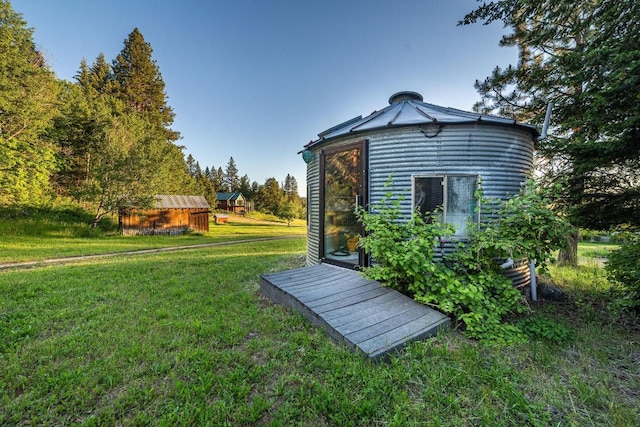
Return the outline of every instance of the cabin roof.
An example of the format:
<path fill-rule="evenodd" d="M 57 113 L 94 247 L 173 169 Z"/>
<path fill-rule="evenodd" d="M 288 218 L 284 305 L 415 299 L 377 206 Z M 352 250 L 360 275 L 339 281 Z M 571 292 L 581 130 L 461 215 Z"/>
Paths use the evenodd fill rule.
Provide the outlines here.
<path fill-rule="evenodd" d="M 220 201 L 235 201 L 239 199 L 243 199 L 245 197 L 243 197 L 241 192 L 218 192 L 217 195 L 217 200 Z"/>
<path fill-rule="evenodd" d="M 210 207 L 204 196 L 170 195 L 155 195 L 155 207 L 161 209 L 192 209 L 194 208 L 209 209 Z"/>

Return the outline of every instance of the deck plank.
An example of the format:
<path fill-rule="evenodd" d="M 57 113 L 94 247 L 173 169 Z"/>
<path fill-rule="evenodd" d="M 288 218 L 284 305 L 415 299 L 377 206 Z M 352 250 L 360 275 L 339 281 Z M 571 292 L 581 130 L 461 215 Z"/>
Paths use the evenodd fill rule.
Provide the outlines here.
<path fill-rule="evenodd" d="M 358 351 L 373 359 L 383 358 L 391 352 L 402 348 L 406 343 L 432 336 L 439 330 L 450 325 L 449 318 L 441 313 L 416 302 L 410 298 L 375 281 L 367 280 L 357 271 L 321 264 L 292 270 L 263 275 L 260 281 L 261 292 L 273 301 L 299 312 L 314 325 L 324 328 L 334 339 L 345 344 L 354 351 Z"/>
<path fill-rule="evenodd" d="M 358 294 L 342 298 L 336 301 L 329 302 L 327 303 L 321 300 L 310 301 L 307 305 L 311 308 L 320 313 L 327 311 L 331 311 L 340 308 L 355 305 L 363 304 L 372 299 L 374 299 L 389 292 L 391 290 L 378 287 L 379 288 L 374 288 Z"/>
<path fill-rule="evenodd" d="M 345 316 L 337 320 L 333 324 L 334 326 L 339 328 L 345 335 L 349 335 L 355 332 L 360 331 L 369 327 L 377 322 L 383 322 L 393 318 L 399 315 L 404 315 L 416 307 L 411 301 L 398 301 L 384 307 L 379 310 L 371 310 L 358 316 Z"/>
<path fill-rule="evenodd" d="M 370 300 L 364 301 L 357 306 L 353 306 L 341 308 L 337 308 L 331 311 L 323 312 L 322 317 L 333 324 L 337 324 L 349 322 L 353 318 L 359 318 L 372 313 L 379 311 L 382 305 L 388 302 L 403 297 L 399 292 L 389 292 Z"/>
<path fill-rule="evenodd" d="M 448 318 L 435 321 L 428 313 L 423 318 L 417 319 L 394 330 L 392 334 L 387 334 L 379 335 L 366 341 L 358 343 L 358 347 L 372 358 L 377 358 L 403 347 L 406 343 L 427 338 L 434 335 L 443 327 L 448 327 L 450 322 Z M 421 327 L 426 323 L 431 324 L 431 330 L 426 330 Z"/>

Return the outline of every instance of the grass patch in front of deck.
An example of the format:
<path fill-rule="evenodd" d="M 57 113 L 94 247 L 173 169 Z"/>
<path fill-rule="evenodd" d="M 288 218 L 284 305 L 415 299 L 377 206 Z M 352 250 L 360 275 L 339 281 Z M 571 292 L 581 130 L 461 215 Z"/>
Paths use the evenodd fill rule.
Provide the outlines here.
<path fill-rule="evenodd" d="M 540 341 L 514 346 L 486 346 L 466 339 L 454 331 L 412 345 L 383 363 L 375 364 L 333 342 L 326 333 L 309 325 L 302 317 L 264 299 L 258 292 L 259 275 L 301 266 L 305 239 L 290 239 L 179 252 L 106 259 L 84 263 L 0 272 L 0 425 L 32 424 L 133 425 L 520 425 L 633 425 L 639 424 L 640 333 L 609 322 L 597 313 L 586 319 L 575 316 L 573 303 L 541 302 L 533 307 L 537 316 L 563 323 L 572 330 L 571 339 L 561 343 Z"/>

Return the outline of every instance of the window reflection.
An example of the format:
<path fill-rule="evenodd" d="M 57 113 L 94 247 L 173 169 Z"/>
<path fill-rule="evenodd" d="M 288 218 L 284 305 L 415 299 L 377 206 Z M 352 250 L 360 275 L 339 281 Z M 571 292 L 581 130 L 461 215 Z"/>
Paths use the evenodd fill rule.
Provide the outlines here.
<path fill-rule="evenodd" d="M 477 177 L 464 175 L 448 175 L 450 176 L 426 177 L 414 177 L 414 208 L 423 214 L 428 222 L 431 218 L 431 214 L 435 212 L 439 219 L 455 226 L 455 236 L 466 236 L 467 222 L 477 217 L 475 212 L 476 206 L 475 192 L 477 187 Z"/>
<path fill-rule="evenodd" d="M 358 257 L 357 246 L 360 227 L 355 214 L 355 209 L 360 186 L 360 170 L 361 152 L 360 148 L 357 148 L 325 155 L 325 175 L 324 249 L 324 258 L 331 259 L 354 264 L 358 264 Z"/>

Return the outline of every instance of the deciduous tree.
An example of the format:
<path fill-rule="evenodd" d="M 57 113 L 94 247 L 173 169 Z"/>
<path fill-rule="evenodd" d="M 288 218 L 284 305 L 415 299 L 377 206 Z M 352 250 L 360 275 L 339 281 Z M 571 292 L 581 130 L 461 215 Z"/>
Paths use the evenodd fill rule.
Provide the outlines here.
<path fill-rule="evenodd" d="M 35 202 L 43 197 L 49 188 L 49 179 L 55 168 L 55 146 L 43 137 L 44 132 L 57 112 L 57 95 L 59 88 L 57 80 L 46 64 L 42 55 L 36 49 L 33 41 L 32 30 L 27 28 L 22 16 L 14 11 L 8 1 L 0 1 L 0 189 L 0 204 L 27 204 Z"/>
<path fill-rule="evenodd" d="M 258 192 L 256 199 L 256 209 L 261 212 L 277 215 L 286 198 L 284 192 L 275 178 L 271 177 L 266 180 L 264 185 L 260 186 Z"/>
<path fill-rule="evenodd" d="M 84 148 L 87 159 L 82 164 L 81 182 L 72 187 L 72 195 L 92 208 L 94 212 L 92 227 L 95 227 L 104 216 L 129 207 L 150 207 L 153 200 L 153 180 L 156 167 L 148 153 L 152 148 L 148 136 L 151 125 L 142 117 L 127 110 L 122 103 L 110 98 L 96 98 L 89 108 L 89 115 L 84 128 L 89 132 L 84 139 L 88 146 Z"/>
<path fill-rule="evenodd" d="M 190 174 L 181 148 L 170 140 L 176 135 L 166 126 L 173 118 L 172 114 L 161 114 L 170 111 L 164 99 L 163 84 L 154 63 L 150 60 L 150 46 L 143 41 L 139 32 L 135 31 L 115 63 L 119 69 L 117 74 L 101 53 L 90 68 L 83 59 L 76 79 L 77 85 L 68 84 L 61 98 L 65 114 L 58 118 L 52 131 L 61 149 L 59 158 L 62 166 L 57 182 L 76 200 L 91 207 L 95 213 L 93 227 L 105 216 L 121 209 L 133 207 L 141 208 L 150 207 L 154 194 L 194 194 L 198 192 L 196 178 Z M 148 92 L 143 82 L 146 77 L 155 91 Z"/>

